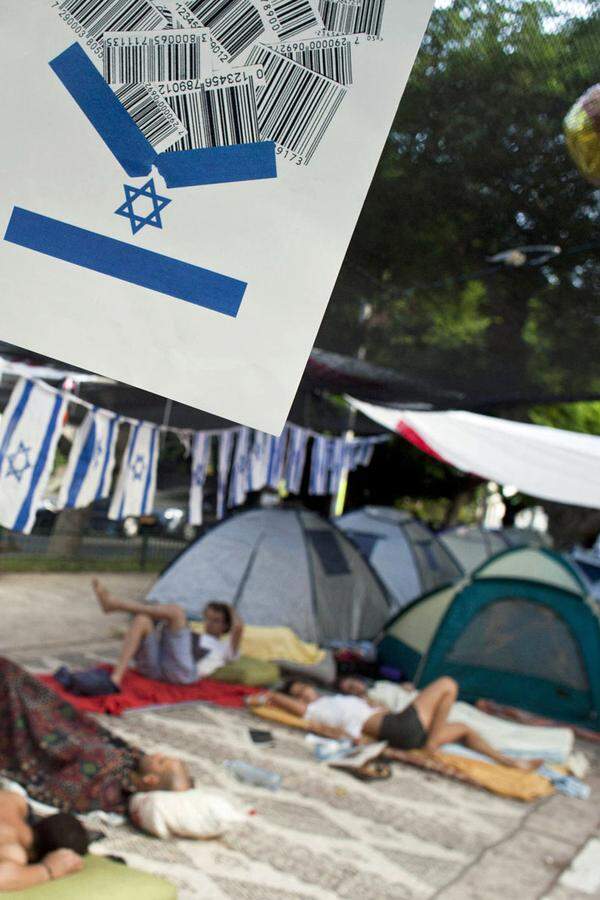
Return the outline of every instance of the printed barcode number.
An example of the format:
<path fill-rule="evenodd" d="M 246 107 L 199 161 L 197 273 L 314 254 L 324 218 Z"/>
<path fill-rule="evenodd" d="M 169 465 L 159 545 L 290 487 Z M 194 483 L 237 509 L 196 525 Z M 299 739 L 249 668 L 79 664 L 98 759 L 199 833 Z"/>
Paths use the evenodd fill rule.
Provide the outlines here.
<path fill-rule="evenodd" d="M 293 35 L 322 26 L 310 0 L 272 0 L 272 8 L 280 26 L 277 35 L 280 40 L 284 40 Z"/>
<path fill-rule="evenodd" d="M 326 30 L 340 34 L 365 34 L 380 38 L 385 4 L 385 0 L 362 0 L 358 3 L 347 4 L 341 0 L 319 0 L 319 11 Z"/>
<path fill-rule="evenodd" d="M 189 10 L 202 26 L 210 28 L 212 35 L 227 52 L 233 58 L 252 45 L 264 32 L 263 24 L 258 11 L 251 0 L 188 0 Z"/>
<path fill-rule="evenodd" d="M 309 163 L 326 132 L 347 92 L 344 87 L 331 80 L 296 63 L 292 60 L 266 47 L 257 46 L 251 51 L 247 63 L 260 65 L 264 68 L 266 85 L 257 89 L 257 106 L 261 140 L 271 140 L 302 159 L 303 164 Z"/>
<path fill-rule="evenodd" d="M 260 140 L 254 82 L 250 79 L 246 84 L 229 87 L 195 92 L 166 98 L 167 103 L 186 129 L 187 135 L 169 149 L 176 151 L 238 145 L 257 142 Z"/>
<path fill-rule="evenodd" d="M 185 128 L 166 102 L 161 99 L 151 88 L 141 84 L 126 84 L 114 90 L 116 95 L 138 127 L 152 146 L 158 152 L 162 152 L 170 148 L 185 135 Z"/>
<path fill-rule="evenodd" d="M 351 85 L 353 81 L 352 58 L 352 47 L 349 41 L 338 46 L 318 47 L 305 44 L 291 45 L 284 45 L 277 49 L 279 53 L 307 68 L 343 85 Z"/>
<path fill-rule="evenodd" d="M 165 28 L 167 23 L 162 14 L 147 0 L 64 0 L 59 10 L 71 16 L 86 30 L 87 36 L 100 41 L 105 31 L 153 30 Z"/>
<path fill-rule="evenodd" d="M 202 77 L 202 42 L 199 41 L 179 44 L 134 46 L 104 46 L 104 78 L 110 84 L 174 81 Z"/>

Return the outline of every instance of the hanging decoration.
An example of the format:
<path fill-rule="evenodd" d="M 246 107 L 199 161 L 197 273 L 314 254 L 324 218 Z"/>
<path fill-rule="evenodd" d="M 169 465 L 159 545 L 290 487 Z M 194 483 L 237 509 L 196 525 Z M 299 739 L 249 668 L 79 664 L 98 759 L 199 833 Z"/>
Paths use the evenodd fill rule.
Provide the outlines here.
<path fill-rule="evenodd" d="M 88 412 L 82 424 L 77 431 L 72 447 L 66 472 L 59 492 L 58 508 L 83 508 L 98 500 L 108 498 L 111 486 L 115 461 L 115 452 L 119 418 L 114 414 L 95 409 Z"/>

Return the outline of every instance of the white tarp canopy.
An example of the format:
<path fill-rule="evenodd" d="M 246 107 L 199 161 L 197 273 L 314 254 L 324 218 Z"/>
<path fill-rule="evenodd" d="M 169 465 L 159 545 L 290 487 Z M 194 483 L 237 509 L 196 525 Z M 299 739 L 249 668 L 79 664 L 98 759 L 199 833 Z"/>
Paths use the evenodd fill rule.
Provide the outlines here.
<path fill-rule="evenodd" d="M 504 485 L 513 485 L 523 492 L 536 497 L 558 502 L 600 509 L 600 437 L 531 424 L 527 424 L 460 411 L 430 412 L 416 412 L 385 408 L 347 398 L 353 407 L 374 421 L 406 438 L 421 449 L 461 470 Z"/>

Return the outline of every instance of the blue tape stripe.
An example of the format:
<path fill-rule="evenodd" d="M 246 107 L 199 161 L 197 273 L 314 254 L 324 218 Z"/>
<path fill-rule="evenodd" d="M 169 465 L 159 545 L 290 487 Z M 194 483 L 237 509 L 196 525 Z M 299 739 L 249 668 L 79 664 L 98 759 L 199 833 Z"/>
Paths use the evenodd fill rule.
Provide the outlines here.
<path fill-rule="evenodd" d="M 152 434 L 150 450 L 150 455 L 147 474 L 145 484 L 141 510 L 143 514 L 147 514 L 153 511 L 147 508 L 148 497 L 152 478 L 152 474 L 154 459 L 156 448 L 156 443 L 158 435 L 156 429 Z"/>
<path fill-rule="evenodd" d="M 237 315 L 247 286 L 244 282 L 138 247 L 19 208 L 15 206 L 5 236 L 5 240 L 61 260 L 231 316 Z"/>
<path fill-rule="evenodd" d="M 107 444 L 103 464 L 102 471 L 98 487 L 96 492 L 95 499 L 96 500 L 102 499 L 104 494 L 104 485 L 107 473 L 108 465 L 111 457 L 112 451 L 113 437 L 118 417 L 112 417 L 110 421 L 107 440 Z"/>
<path fill-rule="evenodd" d="M 66 508 L 75 508 L 80 491 L 88 473 L 91 462 L 93 458 L 96 440 L 96 426 L 95 419 L 92 418 L 90 427 L 83 446 L 81 450 L 69 488 L 66 504 Z"/>
<path fill-rule="evenodd" d="M 156 166 L 170 188 L 274 178 L 277 177 L 275 142 L 260 142 L 250 144 L 184 151 L 166 152 L 159 154 L 156 160 Z"/>
<path fill-rule="evenodd" d="M 22 531 L 27 527 L 31 513 L 35 513 L 31 508 L 34 495 L 41 477 L 45 470 L 51 445 L 56 429 L 59 424 L 58 419 L 63 403 L 62 396 L 57 394 L 43 442 L 34 467 L 27 495 L 13 526 L 13 530 Z"/>
<path fill-rule="evenodd" d="M 0 472 L 1 472 L 3 461 L 15 431 L 26 407 L 33 387 L 33 383 L 26 380 L 23 390 L 6 429 L 0 448 Z"/>
<path fill-rule="evenodd" d="M 149 174 L 157 158 L 157 154 L 79 44 L 75 43 L 49 63 L 50 66 L 109 149 L 130 177 L 141 177 Z"/>

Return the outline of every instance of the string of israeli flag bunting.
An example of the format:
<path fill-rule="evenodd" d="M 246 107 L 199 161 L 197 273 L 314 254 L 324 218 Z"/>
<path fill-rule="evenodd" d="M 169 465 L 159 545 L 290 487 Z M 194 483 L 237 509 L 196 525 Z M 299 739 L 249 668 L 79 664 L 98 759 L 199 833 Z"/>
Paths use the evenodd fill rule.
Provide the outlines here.
<path fill-rule="evenodd" d="M 14 531 L 29 533 L 45 494 L 53 467 L 58 443 L 68 416 L 70 402 L 85 407 L 87 411 L 75 434 L 58 497 L 58 509 L 81 508 L 110 497 L 109 518 L 115 520 L 151 514 L 154 506 L 160 433 L 168 431 L 177 434 L 191 460 L 189 523 L 201 526 L 205 485 L 216 440 L 217 518 L 223 518 L 227 510 L 243 504 L 249 493 L 269 487 L 276 490 L 283 482 L 291 495 L 300 492 L 308 456 L 309 440 L 313 440 L 310 462 L 309 494 L 319 496 L 337 493 L 344 473 L 370 464 L 376 444 L 388 441 L 389 435 L 361 438 L 331 437 L 288 423 L 279 438 L 242 426 L 219 430 L 197 432 L 133 419 L 96 407 L 64 389 L 57 389 L 37 379 L 19 377 L 0 421 L 0 525 Z M 129 426 L 127 443 L 111 496 L 115 471 L 117 440 L 121 426 Z"/>

